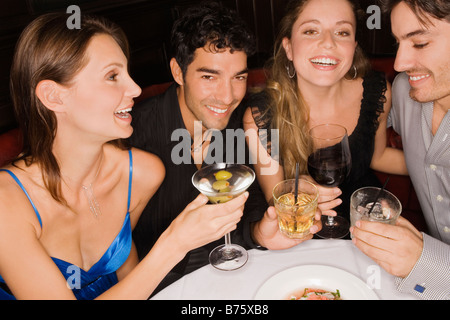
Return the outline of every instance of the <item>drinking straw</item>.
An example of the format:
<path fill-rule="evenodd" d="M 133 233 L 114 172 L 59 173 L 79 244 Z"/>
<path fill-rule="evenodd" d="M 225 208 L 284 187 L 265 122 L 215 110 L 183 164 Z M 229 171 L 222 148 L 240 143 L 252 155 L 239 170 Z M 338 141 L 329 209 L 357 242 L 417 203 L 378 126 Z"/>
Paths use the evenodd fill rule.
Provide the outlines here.
<path fill-rule="evenodd" d="M 294 196 L 295 194 L 294 203 L 295 204 L 297 203 L 298 191 L 298 187 L 299 171 L 299 163 L 296 163 L 295 180 L 295 191 Z"/>
<path fill-rule="evenodd" d="M 381 194 L 384 190 L 388 182 L 390 177 L 388 177 L 384 183 L 384 184 L 377 194 L 377 195 L 374 202 L 373 203 L 367 215 L 369 216 L 375 206 L 375 205 L 379 198 Z"/>

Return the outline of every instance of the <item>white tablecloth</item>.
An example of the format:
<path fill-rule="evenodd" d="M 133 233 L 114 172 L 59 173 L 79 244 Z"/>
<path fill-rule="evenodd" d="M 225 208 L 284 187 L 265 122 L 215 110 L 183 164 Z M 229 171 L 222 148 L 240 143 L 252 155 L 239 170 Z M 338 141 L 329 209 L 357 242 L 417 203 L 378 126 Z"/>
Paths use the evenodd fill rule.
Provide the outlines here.
<path fill-rule="evenodd" d="M 380 299 L 416 299 L 412 295 L 401 293 L 396 290 L 393 277 L 387 273 L 372 260 L 355 247 L 350 240 L 317 240 L 313 239 L 300 244 L 291 249 L 275 251 L 249 250 L 249 258 L 247 264 L 238 270 L 230 271 L 220 271 L 209 265 L 199 269 L 185 276 L 155 295 L 152 299 L 183 300 L 252 300 L 259 288 L 272 276 L 288 268 L 303 265 L 324 265 L 339 268 L 352 274 L 360 279 L 373 289 Z"/>

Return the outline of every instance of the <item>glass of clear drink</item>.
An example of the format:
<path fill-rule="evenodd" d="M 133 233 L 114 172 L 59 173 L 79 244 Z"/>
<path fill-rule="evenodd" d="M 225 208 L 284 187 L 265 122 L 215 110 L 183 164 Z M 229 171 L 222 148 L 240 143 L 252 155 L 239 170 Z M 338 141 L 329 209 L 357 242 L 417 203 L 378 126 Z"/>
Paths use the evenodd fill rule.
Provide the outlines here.
<path fill-rule="evenodd" d="M 308 231 L 314 222 L 315 213 L 317 209 L 319 193 L 317 187 L 312 183 L 303 179 L 298 179 L 298 192 L 297 201 L 295 201 L 295 179 L 289 179 L 281 182 L 276 185 L 273 190 L 273 195 L 274 205 L 277 213 L 280 232 L 290 238 L 298 239 L 302 239 L 311 233 Z"/>
<path fill-rule="evenodd" d="M 192 178 L 192 183 L 200 192 L 208 197 L 210 203 L 215 204 L 224 203 L 238 196 L 246 191 L 248 187 L 252 184 L 255 178 L 255 174 L 252 169 L 244 165 L 236 164 L 217 163 L 202 168 L 195 173 Z M 245 265 L 248 259 L 248 254 L 246 249 L 236 244 L 231 243 L 231 237 L 229 232 L 225 236 L 225 243 L 217 247 L 210 253 L 209 258 L 211 265 L 220 270 L 226 270 L 228 271 L 237 269 Z"/>
<path fill-rule="evenodd" d="M 395 225 L 396 222 L 402 211 L 402 207 L 401 203 L 395 195 L 384 189 L 380 192 L 381 188 L 375 187 L 363 187 L 353 192 L 350 201 L 350 218 L 351 226 L 354 226 L 357 220 L 373 221 Z M 370 210 L 379 193 L 380 193 L 374 207 L 370 213 Z"/>

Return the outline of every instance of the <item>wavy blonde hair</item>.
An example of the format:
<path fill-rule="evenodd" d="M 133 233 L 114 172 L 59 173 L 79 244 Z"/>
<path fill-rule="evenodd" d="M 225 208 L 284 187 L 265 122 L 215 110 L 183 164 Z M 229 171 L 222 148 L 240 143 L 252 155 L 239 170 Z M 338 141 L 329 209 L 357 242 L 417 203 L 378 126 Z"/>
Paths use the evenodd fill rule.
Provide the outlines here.
<path fill-rule="evenodd" d="M 272 115 L 271 128 L 279 130 L 279 146 L 281 163 L 284 169 L 285 178 L 293 178 L 295 175 L 295 164 L 299 162 L 300 173 L 307 173 L 307 159 L 312 147 L 311 140 L 308 133 L 309 129 L 309 109 L 298 87 L 296 76 L 290 78 L 286 69 L 288 65 L 293 68 L 292 63 L 287 57 L 281 41 L 285 38 L 290 39 L 293 26 L 303 9 L 310 0 L 296 0 L 289 2 L 287 7 L 286 14 L 281 21 L 279 31 L 274 48 L 274 57 L 268 62 L 269 76 L 267 84 L 267 91 L 270 97 L 270 106 L 267 111 Z M 370 68 L 370 64 L 359 45 L 357 45 L 353 60 L 353 64 L 356 68 L 356 74 L 352 66 L 345 77 L 347 80 L 364 76 Z M 347 0 L 351 6 L 354 12 L 356 20 L 359 20 L 362 15 L 357 2 L 353 0 Z"/>

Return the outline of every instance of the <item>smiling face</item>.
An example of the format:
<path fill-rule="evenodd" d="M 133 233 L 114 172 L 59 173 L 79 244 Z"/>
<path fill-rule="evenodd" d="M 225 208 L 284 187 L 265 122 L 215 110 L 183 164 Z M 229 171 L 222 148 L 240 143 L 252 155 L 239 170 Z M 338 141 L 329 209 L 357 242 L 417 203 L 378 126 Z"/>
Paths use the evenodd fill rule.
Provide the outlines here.
<path fill-rule="evenodd" d="M 90 135 L 96 135 L 108 140 L 129 137 L 132 132 L 130 111 L 133 105 L 133 98 L 139 96 L 141 89 L 130 77 L 127 70 L 127 60 L 120 47 L 111 36 L 102 34 L 92 37 L 86 52 L 87 64 L 75 76 L 66 90 L 63 100 L 66 111 L 63 118 L 59 118 L 58 122 L 62 121 L 69 127 L 76 128 L 77 132 L 84 132 Z"/>
<path fill-rule="evenodd" d="M 409 82 L 411 86 L 410 94 L 411 98 L 417 101 L 422 102 L 445 100 L 448 101 L 444 105 L 449 105 L 450 95 L 450 23 L 427 16 L 430 21 L 425 25 L 421 24 L 419 20 L 412 10 L 404 2 L 400 2 L 392 11 L 391 16 L 392 31 L 399 45 L 394 67 L 398 72 L 406 72 L 409 77 Z"/>
<path fill-rule="evenodd" d="M 288 59 L 292 61 L 297 73 L 298 81 L 307 81 L 320 86 L 330 86 L 342 79 L 347 73 L 352 66 L 355 49 L 357 44 L 355 40 L 356 21 L 354 15 L 351 5 L 345 0 L 311 0 L 304 7 L 293 26 L 291 35 L 291 39 L 283 38 L 283 46 L 286 52 Z"/>
<path fill-rule="evenodd" d="M 231 54 L 229 49 L 218 52 L 212 52 L 205 47 L 196 49 L 193 61 L 188 67 L 185 75 L 183 76 L 180 69 L 176 68 L 179 72 L 173 71 L 175 80 L 180 84 L 178 96 L 181 110 L 186 128 L 192 133 L 193 129 L 194 121 L 202 121 L 203 129 L 216 129 L 220 130 L 225 129 L 227 125 L 232 113 L 243 99 L 246 92 L 246 82 L 248 74 L 247 65 L 247 55 L 241 51 L 235 51 Z"/>

